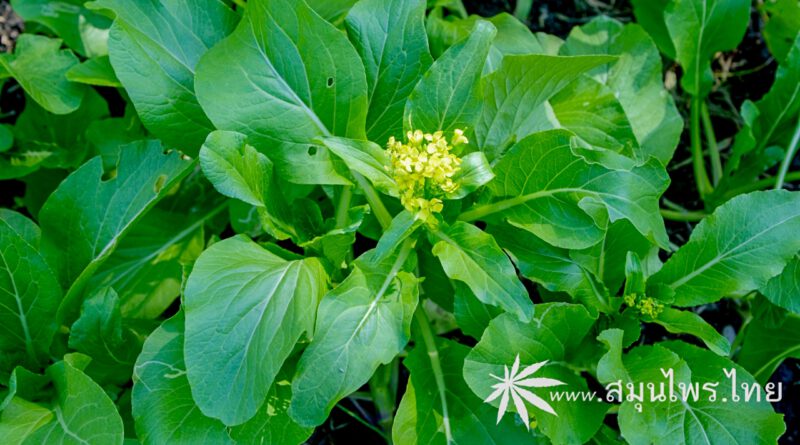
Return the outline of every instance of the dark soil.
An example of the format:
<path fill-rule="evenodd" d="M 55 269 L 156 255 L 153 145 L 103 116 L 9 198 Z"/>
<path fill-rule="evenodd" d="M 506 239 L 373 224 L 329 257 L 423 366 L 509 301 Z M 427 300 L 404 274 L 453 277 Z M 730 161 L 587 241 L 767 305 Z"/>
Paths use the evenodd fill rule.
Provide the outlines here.
<path fill-rule="evenodd" d="M 0 52 L 8 52 L 12 50 L 17 37 L 24 29 L 24 25 L 22 19 L 12 10 L 8 0 L 2 0 L 0 3 Z"/>

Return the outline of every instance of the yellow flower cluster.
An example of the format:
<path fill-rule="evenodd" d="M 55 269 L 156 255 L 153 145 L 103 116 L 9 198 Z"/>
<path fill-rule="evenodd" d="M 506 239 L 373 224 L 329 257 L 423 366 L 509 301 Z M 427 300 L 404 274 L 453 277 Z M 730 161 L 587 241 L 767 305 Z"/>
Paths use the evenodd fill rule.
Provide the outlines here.
<path fill-rule="evenodd" d="M 655 318 L 661 313 L 664 307 L 663 305 L 651 297 L 640 297 L 635 293 L 624 296 L 624 301 L 629 307 L 634 308 L 644 315 Z"/>
<path fill-rule="evenodd" d="M 455 147 L 469 142 L 461 129 L 456 129 L 453 133 L 452 143 L 448 141 L 441 130 L 431 134 L 419 130 L 406 132 L 407 141 L 403 143 L 390 136 L 386 150 L 392 164 L 385 169 L 390 171 L 398 186 L 401 202 L 406 209 L 418 218 L 430 223 L 436 221 L 432 214 L 441 212 L 443 208 L 441 197 L 458 189 L 458 184 L 454 182 L 453 177 L 460 169 L 461 159 L 450 152 Z"/>

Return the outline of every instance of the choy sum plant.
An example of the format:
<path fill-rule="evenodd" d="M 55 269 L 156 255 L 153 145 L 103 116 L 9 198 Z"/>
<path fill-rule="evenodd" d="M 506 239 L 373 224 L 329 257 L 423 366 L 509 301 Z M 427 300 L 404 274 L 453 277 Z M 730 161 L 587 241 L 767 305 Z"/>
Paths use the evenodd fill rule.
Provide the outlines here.
<path fill-rule="evenodd" d="M 766 96 L 742 103 L 739 129 L 732 141 L 717 141 L 708 104 L 724 80 L 713 77 L 712 58 L 738 46 L 749 21 L 751 4 L 745 0 L 633 1 L 639 25 L 601 16 L 573 28 L 565 39 L 532 31 L 508 13 L 488 18 L 468 16 L 461 1 L 385 0 L 116 0 L 74 1 L 12 0 L 11 5 L 28 23 L 13 52 L 0 55 L 4 95 L 24 95 L 24 110 L 0 128 L 0 179 L 26 186 L 0 209 L 0 442 L 6 444 L 321 444 L 341 424 L 357 424 L 376 441 L 399 444 L 776 443 L 787 425 L 772 403 L 790 395 L 770 378 L 785 359 L 800 358 L 800 192 L 786 190 L 800 175 L 791 171 L 800 138 L 800 19 L 800 5 L 788 0 L 760 11 L 770 22 L 768 43 L 779 63 L 774 83 Z M 696 185 L 702 209 L 691 211 L 662 197 L 671 183 Z M 704 315 L 724 303 L 743 321 L 730 332 Z M 692 158 L 695 178 L 669 174 L 675 150 Z M 680 66 L 680 92 L 665 89 L 663 60 Z M 677 235 L 665 218 L 696 223 L 687 239 Z M 688 138 L 682 145 L 684 99 L 688 96 Z M 521 1 L 516 10 L 523 19 L 533 9 Z"/>

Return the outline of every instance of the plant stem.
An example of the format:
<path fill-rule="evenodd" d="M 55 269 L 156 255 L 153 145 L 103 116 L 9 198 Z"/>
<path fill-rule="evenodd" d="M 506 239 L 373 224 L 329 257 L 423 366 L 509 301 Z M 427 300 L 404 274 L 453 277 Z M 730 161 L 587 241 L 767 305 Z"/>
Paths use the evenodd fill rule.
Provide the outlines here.
<path fill-rule="evenodd" d="M 800 120 L 799 118 L 796 126 L 795 131 L 790 142 L 785 156 L 780 166 L 780 168 L 775 181 L 775 189 L 780 189 L 783 187 L 786 176 L 800 144 Z"/>
<path fill-rule="evenodd" d="M 384 432 L 370 423 L 360 417 L 360 416 L 346 408 L 344 408 L 341 404 L 337 404 L 336 407 L 360 423 L 381 436 L 387 443 L 391 443 L 391 438 L 387 436 Z"/>
<path fill-rule="evenodd" d="M 721 160 L 719 152 L 718 145 L 709 112 L 707 102 L 703 101 L 701 104 L 701 114 L 703 126 L 703 131 L 706 137 L 709 155 L 711 161 L 712 179 L 714 187 L 718 184 L 723 172 Z"/>
<path fill-rule="evenodd" d="M 352 197 L 352 186 L 343 186 L 340 192 L 339 199 L 335 215 L 336 227 L 341 229 L 348 225 L 348 213 Z"/>
<path fill-rule="evenodd" d="M 447 445 L 454 443 L 451 431 L 448 409 L 445 390 L 445 380 L 434 335 L 430 327 L 430 323 L 421 304 L 414 313 L 414 320 L 419 327 L 419 331 L 425 344 L 431 364 L 442 407 L 443 425 Z"/>
<path fill-rule="evenodd" d="M 356 172 L 352 172 L 358 184 L 362 189 L 373 213 L 384 231 L 390 226 L 390 225 L 393 218 L 383 203 L 379 194 L 365 178 Z"/>
<path fill-rule="evenodd" d="M 701 138 L 700 119 L 702 104 L 698 98 L 693 98 L 691 102 L 690 125 L 691 148 L 696 186 L 700 195 L 701 199 L 705 200 L 705 197 L 710 194 L 713 188 L 709 180 L 704 161 Z"/>
<path fill-rule="evenodd" d="M 757 181 L 731 190 L 725 194 L 724 198 L 727 199 L 736 195 L 750 192 L 764 189 L 775 185 L 776 181 L 775 177 L 768 177 Z M 787 182 L 800 181 L 800 171 L 786 173 L 784 180 L 784 184 Z"/>
<path fill-rule="evenodd" d="M 659 210 L 661 214 L 665 219 L 676 221 L 697 222 L 703 219 L 707 214 L 703 212 L 691 211 L 677 211 L 663 208 Z"/>

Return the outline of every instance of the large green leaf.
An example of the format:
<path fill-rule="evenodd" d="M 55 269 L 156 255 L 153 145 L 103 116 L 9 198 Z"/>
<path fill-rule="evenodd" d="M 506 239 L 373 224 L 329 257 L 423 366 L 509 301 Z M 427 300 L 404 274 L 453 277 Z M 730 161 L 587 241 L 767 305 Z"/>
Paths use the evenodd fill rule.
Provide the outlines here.
<path fill-rule="evenodd" d="M 14 10 L 18 14 L 27 22 L 33 22 L 43 25 L 51 30 L 71 48 L 82 55 L 89 57 L 104 55 L 108 53 L 107 43 L 110 20 L 89 10 L 83 6 L 85 2 L 81 0 L 12 0 L 11 4 Z"/>
<path fill-rule="evenodd" d="M 677 341 L 638 347 L 623 355 L 621 353 L 621 335 L 606 339 L 611 349 L 601 362 L 606 368 L 600 379 L 604 384 L 619 381 L 622 386 L 630 382 L 635 385 L 652 383 L 655 388 L 664 388 L 664 401 L 653 401 L 646 391 L 642 402 L 627 398 L 623 401 L 618 414 L 621 432 L 626 441 L 634 445 L 649 444 L 664 445 L 678 443 L 682 445 L 744 443 L 775 443 L 785 428 L 780 416 L 774 413 L 769 403 L 763 399 L 744 401 L 741 385 L 752 385 L 756 382 L 745 369 L 709 351 Z M 730 379 L 725 372 L 736 371 L 736 384 Z M 663 374 L 671 370 L 674 376 L 670 379 Z M 651 394 L 658 394 L 662 389 L 653 389 Z M 716 396 L 711 400 L 711 392 Z"/>
<path fill-rule="evenodd" d="M 796 235 L 800 229 L 800 193 L 775 190 L 764 192 L 755 192 L 737 197 L 722 206 L 696 226 L 687 244 L 681 247 L 648 282 L 648 291 L 668 299 L 674 295 L 674 303 L 679 306 L 691 306 L 716 301 L 725 296 L 752 291 L 763 287 L 771 277 L 778 275 L 800 249 L 800 239 Z"/>
<path fill-rule="evenodd" d="M 4 72 L 0 77 L 14 77 L 30 97 L 48 111 L 58 114 L 67 114 L 77 109 L 80 105 L 86 90 L 86 86 L 68 81 L 65 75 L 68 70 L 79 63 L 77 58 L 71 51 L 60 49 L 62 40 L 31 34 L 21 34 L 17 40 L 14 54 L 7 53 L 0 55 L 0 65 Z"/>
<path fill-rule="evenodd" d="M 193 267 L 185 288 L 186 333 L 185 356 L 188 377 L 194 398 L 205 415 L 222 420 L 227 425 L 238 425 L 252 418 L 263 403 L 276 375 L 303 333 L 313 333 L 316 306 L 327 287 L 327 276 L 320 262 L 315 258 L 287 261 L 240 235 L 214 244 L 202 254 Z"/>
<path fill-rule="evenodd" d="M 675 59 L 675 47 L 665 21 L 664 12 L 668 5 L 673 0 L 631 0 L 637 23 L 643 27 L 651 37 L 662 53 L 671 59 Z"/>
<path fill-rule="evenodd" d="M 587 24 L 573 29 L 561 50 L 563 55 L 581 55 L 604 54 L 618 56 L 615 61 L 592 70 L 587 74 L 609 87 L 622 106 L 644 156 L 652 155 L 665 164 L 671 159 L 683 128 L 683 122 L 670 95 L 663 87 L 661 58 L 655 45 L 640 26 L 633 24 L 623 25 L 618 21 L 605 17 L 597 17 Z"/>
<path fill-rule="evenodd" d="M 90 281 L 89 288 L 93 289 L 105 286 L 113 287 L 120 297 L 120 309 L 124 318 L 153 319 L 159 316 L 170 306 L 180 293 L 183 265 L 191 263 L 199 256 L 204 247 L 204 226 L 228 207 L 225 203 L 212 207 L 193 201 L 191 211 L 180 208 L 188 195 L 178 195 L 162 202 L 168 206 L 160 205 L 146 214 L 121 241 L 110 257 L 98 269 Z M 198 195 L 192 195 L 196 200 Z"/>
<path fill-rule="evenodd" d="M 767 14 L 767 20 L 762 32 L 764 39 L 772 54 L 779 62 L 783 61 L 790 50 L 800 28 L 800 5 L 794 0 L 774 0 L 759 5 Z"/>
<path fill-rule="evenodd" d="M 289 383 L 279 374 L 278 381 L 270 390 L 264 404 L 254 418 L 241 426 L 227 428 L 221 421 L 204 416 L 193 400 L 183 357 L 184 342 L 185 338 L 183 333 L 184 317 L 182 312 L 165 322 L 149 336 L 137 361 L 134 373 L 133 412 L 139 439 L 145 444 L 186 444 L 207 443 L 220 444 L 247 443 L 301 443 L 312 432 L 295 425 L 285 412 L 291 394 Z"/>
<path fill-rule="evenodd" d="M 455 129 L 473 129 L 480 115 L 482 100 L 480 77 L 492 40 L 497 32 L 490 22 L 479 20 L 467 38 L 449 48 L 430 68 L 420 80 L 409 97 L 405 107 L 404 118 L 404 129 L 409 130 L 421 130 L 425 132 L 442 131 L 449 132 Z"/>
<path fill-rule="evenodd" d="M 373 260 L 373 253 L 368 252 L 357 260 L 351 273 L 341 284 L 326 295 L 320 304 L 314 338 L 301 357 L 292 387 L 293 393 L 289 414 L 299 425 L 314 426 L 323 423 L 336 403 L 365 384 L 380 364 L 389 363 L 405 346 L 409 339 L 411 319 L 418 302 L 418 279 L 402 269 L 408 254 L 407 245 L 402 250 L 378 263 Z"/>
<path fill-rule="evenodd" d="M 684 68 L 681 83 L 685 91 L 694 96 L 701 98 L 708 94 L 713 84 L 713 74 L 710 61 L 717 52 L 734 49 L 740 42 L 747 28 L 750 16 L 750 0 L 671 0 L 664 12 L 664 20 L 675 48 L 675 60 Z"/>
<path fill-rule="evenodd" d="M 0 435 L 5 443 L 30 445 L 41 444 L 94 444 L 123 445 L 123 424 L 114 404 L 102 388 L 82 372 L 79 365 L 85 364 L 86 358 L 76 354 L 70 354 L 60 361 L 49 367 L 46 373 L 54 388 L 53 400 L 25 400 L 18 391 L 11 401 L 11 409 L 5 408 L 0 415 Z"/>
<path fill-rule="evenodd" d="M 568 250 L 552 246 L 529 232 L 507 224 L 492 224 L 486 230 L 495 238 L 498 244 L 508 252 L 521 275 L 541 285 L 549 291 L 565 292 L 579 301 L 605 312 L 611 312 L 609 292 L 592 271 L 571 257 Z"/>
<path fill-rule="evenodd" d="M 742 347 L 738 354 L 737 362 L 752 373 L 753 377 L 762 384 L 766 384 L 772 375 L 785 359 L 790 358 L 800 359 L 800 316 L 793 314 L 787 317 L 776 326 L 761 318 L 756 318 L 738 335 L 742 335 Z"/>
<path fill-rule="evenodd" d="M 628 219 L 640 233 L 663 247 L 668 246 L 667 235 L 658 210 L 658 200 L 668 183 L 665 171 L 658 161 L 652 160 L 644 165 L 625 170 L 612 169 L 589 161 L 572 150 L 572 133 L 562 130 L 551 130 L 532 134 L 516 144 L 494 167 L 496 177 L 488 186 L 495 198 L 494 202 L 473 208 L 461 215 L 462 219 L 473 220 L 499 213 L 512 224 L 530 231 L 550 244 L 565 248 L 586 248 L 600 241 L 609 223 L 621 219 Z"/>
<path fill-rule="evenodd" d="M 346 180 L 335 171 L 332 158 L 326 148 L 313 145 L 315 138 L 333 135 L 365 139 L 365 123 L 367 111 L 367 83 L 362 63 L 357 53 L 344 34 L 320 17 L 302 0 L 257 0 L 248 2 L 245 15 L 235 32 L 205 55 L 197 68 L 197 89 L 200 102 L 217 128 L 236 131 L 247 135 L 252 145 L 274 162 L 281 177 L 299 183 L 347 184 Z"/>
<path fill-rule="evenodd" d="M 511 369 L 518 356 L 521 370 L 534 363 L 547 362 L 531 377 L 544 377 L 558 380 L 567 384 L 571 391 L 587 390 L 586 383 L 582 377 L 565 365 L 576 352 L 595 321 L 584 306 L 558 303 L 537 304 L 537 314 L 529 323 L 523 323 L 508 314 L 503 314 L 492 320 L 478 344 L 467 354 L 464 363 L 464 379 L 475 394 L 485 400 L 494 390 L 491 385 L 497 382 L 490 375 L 504 376 L 504 368 Z M 586 443 L 601 426 L 608 405 L 595 402 L 579 402 L 556 399 L 546 395 L 554 391 L 564 391 L 564 385 L 547 388 L 533 388 L 533 392 L 551 406 L 556 415 L 531 406 L 542 432 L 555 443 Z M 491 403 L 497 407 L 499 399 Z"/>
<path fill-rule="evenodd" d="M 556 93 L 584 72 L 599 65 L 612 61 L 613 58 L 606 56 L 591 56 L 569 57 L 542 55 L 512 55 L 504 58 L 500 68 L 481 80 L 482 89 L 485 96 L 483 110 L 475 130 L 477 144 L 490 160 L 494 160 L 501 156 L 510 146 L 532 133 L 552 127 L 547 121 L 545 102 Z"/>
<path fill-rule="evenodd" d="M 367 78 L 369 106 L 366 123 L 366 135 L 371 140 L 383 143 L 391 136 L 400 137 L 403 129 L 402 121 L 406 100 L 420 78 L 432 64 L 424 23 L 426 1 L 422 0 L 360 0 L 348 13 L 345 23 L 349 36 L 364 63 Z"/>
<path fill-rule="evenodd" d="M 493 305 L 513 314 L 521 320 L 529 320 L 533 314 L 534 309 L 526 290 L 518 278 L 512 263 L 499 247 L 493 237 L 471 224 L 460 222 L 433 233 L 436 240 L 432 253 L 438 257 L 446 273 L 451 279 L 460 281 L 466 284 L 480 301 L 486 304 Z"/>
<path fill-rule="evenodd" d="M 55 274 L 39 251 L 41 234 L 39 229 L 32 221 L 13 211 L 2 209 L 0 213 L 0 356 L 0 372 L 7 374 L 15 364 L 25 364 L 34 369 L 45 362 L 49 356 L 48 350 L 57 327 L 54 317 L 61 299 L 62 291 Z"/>
<path fill-rule="evenodd" d="M 800 315 L 800 257 L 796 257 L 789 261 L 781 273 L 768 281 L 767 284 L 760 289 L 761 293 L 774 304 Z"/>
<path fill-rule="evenodd" d="M 392 433 L 395 444 L 485 444 L 489 445 L 530 443 L 531 438 L 525 430 L 516 425 L 510 415 L 503 419 L 499 425 L 495 425 L 496 413 L 494 408 L 482 402 L 469 388 L 463 378 L 462 370 L 465 356 L 471 349 L 453 341 L 442 339 L 435 339 L 436 351 L 428 351 L 425 344 L 420 341 L 403 362 L 411 374 L 409 383 L 399 406 Z M 441 371 L 442 379 L 438 381 L 435 373 Z"/>
<path fill-rule="evenodd" d="M 195 93 L 195 67 L 203 54 L 232 31 L 239 17 L 221 0 L 183 0 L 175 1 L 153 0 L 98 0 L 89 4 L 91 8 L 112 10 L 116 16 L 109 36 L 109 55 L 115 72 L 131 99 L 145 127 L 168 145 L 196 154 L 205 137 L 213 128 L 200 106 Z"/>
<path fill-rule="evenodd" d="M 83 296 L 82 291 L 89 279 L 103 261 L 109 257 L 122 238 L 141 217 L 177 183 L 190 172 L 192 164 L 182 159 L 179 153 L 164 154 L 160 142 L 148 141 L 126 146 L 121 152 L 118 165 L 111 179 L 104 179 L 103 162 L 99 156 L 92 159 L 67 177 L 49 197 L 40 212 L 43 251 L 56 268 L 62 286 L 69 290 L 59 309 L 59 319 L 70 321 L 76 316 Z"/>

